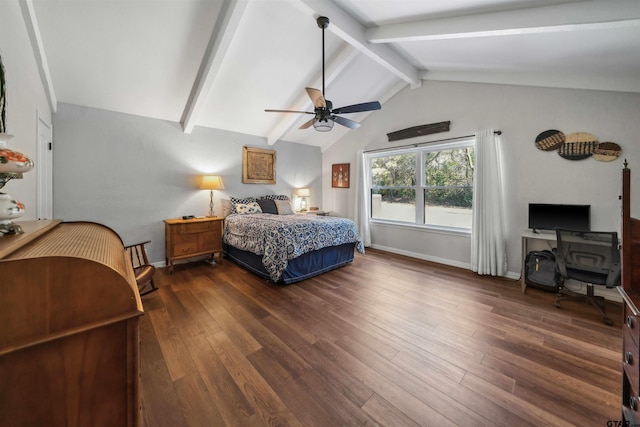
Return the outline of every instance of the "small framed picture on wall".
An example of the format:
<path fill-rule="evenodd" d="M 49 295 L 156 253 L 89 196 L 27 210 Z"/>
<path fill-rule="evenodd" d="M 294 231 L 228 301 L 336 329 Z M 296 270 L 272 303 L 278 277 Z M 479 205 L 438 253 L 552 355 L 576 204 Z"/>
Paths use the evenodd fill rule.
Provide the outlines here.
<path fill-rule="evenodd" d="M 332 188 L 350 188 L 350 163 L 344 164 L 332 164 Z"/>

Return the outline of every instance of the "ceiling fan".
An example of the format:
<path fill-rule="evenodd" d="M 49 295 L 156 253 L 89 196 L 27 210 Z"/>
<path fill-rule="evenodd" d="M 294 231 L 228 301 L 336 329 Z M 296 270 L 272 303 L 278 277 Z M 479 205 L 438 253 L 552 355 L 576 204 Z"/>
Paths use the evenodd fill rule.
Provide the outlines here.
<path fill-rule="evenodd" d="M 306 91 L 314 106 L 314 112 L 306 111 L 265 109 L 266 112 L 293 113 L 311 114 L 315 116 L 300 126 L 299 129 L 305 129 L 313 126 L 318 131 L 324 132 L 329 131 L 333 128 L 334 122 L 352 129 L 358 128 L 361 124 L 338 115 L 342 114 L 371 111 L 381 109 L 381 104 L 377 101 L 356 104 L 338 108 L 333 108 L 332 102 L 325 99 L 325 44 L 324 31 L 329 25 L 329 18 L 321 16 L 316 19 L 318 27 L 322 29 L 322 92 L 318 89 L 306 87 Z"/>

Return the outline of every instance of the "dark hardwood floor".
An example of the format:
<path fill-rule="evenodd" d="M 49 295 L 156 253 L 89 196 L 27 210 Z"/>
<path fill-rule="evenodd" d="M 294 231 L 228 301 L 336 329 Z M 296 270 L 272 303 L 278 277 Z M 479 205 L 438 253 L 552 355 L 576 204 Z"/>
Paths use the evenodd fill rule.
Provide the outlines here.
<path fill-rule="evenodd" d="M 476 276 L 472 272 L 368 249 L 350 265 L 289 287 L 270 284 L 227 260 L 215 266 L 202 262 L 178 265 L 170 276 L 164 268 L 155 273 L 159 290 L 142 298 L 146 313 L 141 320 L 141 353 L 143 408 L 146 426 L 349 426 L 368 425 L 401 426 L 427 425 L 432 426 L 607 426 L 607 421 L 620 419 L 621 362 L 621 306 L 612 303 L 609 309 L 616 326 L 604 326 L 595 310 L 583 303 L 567 302 L 561 310 L 553 306 L 554 295 L 530 288 L 524 295 L 517 281 Z"/>

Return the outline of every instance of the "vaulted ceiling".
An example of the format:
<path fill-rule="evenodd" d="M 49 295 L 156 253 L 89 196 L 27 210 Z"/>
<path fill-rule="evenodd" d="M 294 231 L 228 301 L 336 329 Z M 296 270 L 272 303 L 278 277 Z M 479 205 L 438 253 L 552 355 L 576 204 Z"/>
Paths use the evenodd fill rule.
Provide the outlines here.
<path fill-rule="evenodd" d="M 265 108 L 313 111 L 313 106 L 303 88 L 322 88 L 322 33 L 315 21 L 321 14 L 332 21 L 326 32 L 326 96 L 336 107 L 375 100 L 383 103 L 404 87 L 419 87 L 424 80 L 439 80 L 515 84 L 632 92 L 640 92 L 640 0 L 561 1 L 557 0 L 141 0 L 19 0 L 53 110 L 61 102 L 179 122 L 188 134 L 198 125 L 265 137 L 270 144 L 282 140 L 327 148 L 350 130 L 338 125 L 328 133 L 297 129 L 310 117 L 304 114 L 266 113 Z M 375 120 L 375 112 L 344 115 L 356 121 Z"/>

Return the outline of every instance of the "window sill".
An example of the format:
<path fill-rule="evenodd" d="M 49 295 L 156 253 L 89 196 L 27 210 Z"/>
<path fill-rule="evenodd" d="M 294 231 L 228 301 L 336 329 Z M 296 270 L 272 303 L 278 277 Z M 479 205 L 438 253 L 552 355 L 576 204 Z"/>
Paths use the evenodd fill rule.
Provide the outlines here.
<path fill-rule="evenodd" d="M 471 237 L 471 229 L 465 229 L 449 227 L 439 227 L 431 225 L 420 225 L 412 223 L 375 219 L 370 219 L 370 224 L 380 225 L 387 227 L 403 229 L 409 229 L 442 234 Z"/>

